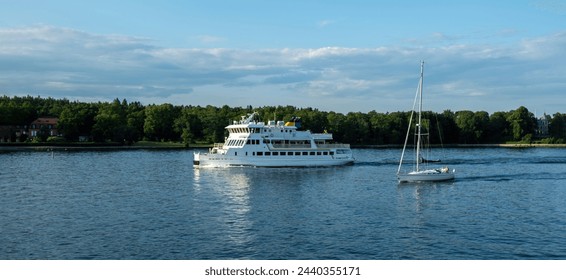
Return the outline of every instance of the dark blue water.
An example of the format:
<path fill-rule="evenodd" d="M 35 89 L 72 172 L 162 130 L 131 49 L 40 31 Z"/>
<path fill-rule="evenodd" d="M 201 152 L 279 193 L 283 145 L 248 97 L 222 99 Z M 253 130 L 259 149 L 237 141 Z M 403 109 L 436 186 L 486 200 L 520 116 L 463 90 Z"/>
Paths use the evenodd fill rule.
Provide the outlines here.
<path fill-rule="evenodd" d="M 449 166 L 457 170 L 457 180 L 445 183 L 413 184 L 398 184 L 395 177 L 400 149 L 354 150 L 357 163 L 352 166 L 327 168 L 287 168 L 283 169 L 253 168 L 195 169 L 192 165 L 192 151 L 63 151 L 47 152 L 0 152 L 0 259 L 566 259 L 566 149 L 550 148 L 517 149 L 488 148 L 484 149 L 445 149 Z"/>

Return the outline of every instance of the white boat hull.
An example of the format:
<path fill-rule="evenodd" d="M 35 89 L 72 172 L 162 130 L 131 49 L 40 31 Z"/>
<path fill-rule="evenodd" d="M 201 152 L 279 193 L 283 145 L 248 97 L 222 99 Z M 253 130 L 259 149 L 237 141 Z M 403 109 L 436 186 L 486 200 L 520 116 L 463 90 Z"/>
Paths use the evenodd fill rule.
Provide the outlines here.
<path fill-rule="evenodd" d="M 354 158 L 350 156 L 352 155 L 339 157 L 325 156 L 286 156 L 285 158 L 277 157 L 253 157 L 231 156 L 211 154 L 203 154 L 195 153 L 194 158 L 194 165 L 200 167 L 223 167 L 242 166 L 265 167 L 313 167 L 336 166 L 354 164 Z"/>
<path fill-rule="evenodd" d="M 445 181 L 454 179 L 454 171 L 442 172 L 437 171 L 439 170 L 424 170 L 426 171 L 415 172 L 411 172 L 403 174 L 399 174 L 397 175 L 399 182 L 428 182 Z"/>

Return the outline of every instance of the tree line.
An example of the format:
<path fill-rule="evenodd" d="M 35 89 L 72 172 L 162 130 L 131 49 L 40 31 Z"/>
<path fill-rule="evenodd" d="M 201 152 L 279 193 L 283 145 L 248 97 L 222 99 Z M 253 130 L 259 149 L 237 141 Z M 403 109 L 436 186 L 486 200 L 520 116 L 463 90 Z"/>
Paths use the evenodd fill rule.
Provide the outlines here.
<path fill-rule="evenodd" d="M 403 144 L 411 112 L 390 112 L 382 113 L 374 111 L 366 113 L 357 112 L 343 113 L 321 111 L 314 108 L 299 108 L 292 106 L 237 107 L 221 106 L 223 107 L 162 104 L 143 105 L 139 102 L 115 99 L 111 102 L 84 102 L 28 96 L 22 97 L 14 97 L 2 96 L 0 100 L 0 125 L 28 125 L 38 117 L 58 117 L 57 129 L 63 136 L 65 141 L 74 142 L 85 136 L 93 142 L 109 142 L 132 143 L 142 140 L 183 142 L 187 145 L 222 142 L 227 135 L 224 128 L 232 122 L 251 112 L 258 112 L 263 121 L 274 120 L 288 120 L 294 117 L 301 117 L 303 128 L 316 132 L 326 131 L 332 133 L 336 141 L 356 145 L 380 145 Z M 484 111 L 475 112 L 466 110 L 454 112 L 448 110 L 438 113 L 429 111 L 423 113 L 424 125 L 429 128 L 429 134 L 433 143 L 455 144 L 479 144 L 539 141 L 543 143 L 566 143 L 566 114 L 558 113 L 544 116 L 549 130 L 540 127 L 533 113 L 522 107 L 506 112 L 497 112 L 490 114 Z"/>

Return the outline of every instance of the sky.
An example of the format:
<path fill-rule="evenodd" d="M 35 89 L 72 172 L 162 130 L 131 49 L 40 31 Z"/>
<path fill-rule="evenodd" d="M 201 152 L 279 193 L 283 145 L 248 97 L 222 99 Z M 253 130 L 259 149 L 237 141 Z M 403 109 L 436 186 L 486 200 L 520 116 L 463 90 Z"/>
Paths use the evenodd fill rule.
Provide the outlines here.
<path fill-rule="evenodd" d="M 438 112 L 467 110 L 492 112 L 514 110 L 521 106 L 536 114 L 566 112 L 566 0 L 465 1 L 297 0 L 273 1 L 264 0 L 150 1 L 146 0 L 94 1 L 59 0 L 0 0 L 0 95 L 15 96 L 29 95 L 91 102 L 119 100 L 138 101 L 144 104 L 206 105 L 235 107 L 290 106 L 340 112 L 390 112 L 411 110 L 420 72 L 420 62 L 424 61 L 424 109 Z"/>

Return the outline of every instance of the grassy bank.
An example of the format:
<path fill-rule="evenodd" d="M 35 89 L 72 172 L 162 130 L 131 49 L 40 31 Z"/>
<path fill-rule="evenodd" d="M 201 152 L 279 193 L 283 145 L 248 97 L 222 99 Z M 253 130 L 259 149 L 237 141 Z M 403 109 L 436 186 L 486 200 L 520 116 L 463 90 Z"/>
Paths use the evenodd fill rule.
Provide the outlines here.
<path fill-rule="evenodd" d="M 164 142 L 144 141 L 140 141 L 130 145 L 126 145 L 116 142 L 106 142 L 102 143 L 98 142 L 53 142 L 25 143 L 0 143 L 0 150 L 48 150 L 53 149 L 58 150 L 63 149 L 70 150 L 93 149 L 180 149 L 203 148 L 212 147 L 208 144 L 192 144 L 187 147 L 182 143 L 178 142 Z"/>

